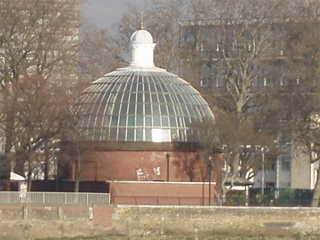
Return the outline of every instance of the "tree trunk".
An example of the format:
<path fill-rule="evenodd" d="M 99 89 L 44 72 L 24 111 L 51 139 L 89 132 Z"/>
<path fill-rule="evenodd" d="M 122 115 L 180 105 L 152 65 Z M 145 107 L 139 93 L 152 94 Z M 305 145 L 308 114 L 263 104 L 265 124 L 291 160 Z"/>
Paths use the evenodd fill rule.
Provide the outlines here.
<path fill-rule="evenodd" d="M 230 165 L 230 169 L 231 167 L 230 171 L 232 179 L 238 174 L 239 168 L 239 164 L 240 154 L 238 150 L 236 153 L 232 153 L 232 157 L 231 155 L 232 161 Z M 237 145 L 240 146 L 240 145 L 241 144 Z"/>
<path fill-rule="evenodd" d="M 15 163 L 13 171 L 18 174 L 22 176 L 27 177 L 25 174 L 24 167 L 26 159 L 25 152 L 24 154 L 23 150 L 16 149 L 16 152 L 14 153 L 15 157 L 14 162 Z"/>
<path fill-rule="evenodd" d="M 80 152 L 78 152 L 78 154 L 76 164 L 75 182 L 75 192 L 79 192 L 80 179 L 81 175 L 81 159 Z"/>
<path fill-rule="evenodd" d="M 49 158 L 50 160 L 48 145 L 46 141 L 45 143 L 44 150 L 45 148 L 44 157 L 45 162 L 44 169 L 44 177 L 45 185 L 45 189 L 48 190 L 48 188 L 49 182 L 48 184 L 49 178 Z"/>
<path fill-rule="evenodd" d="M 320 192 L 320 188 L 319 177 L 320 179 L 319 172 L 319 168 L 317 171 L 317 179 L 313 194 L 312 202 L 311 203 L 311 207 L 317 207 L 319 206 Z"/>
<path fill-rule="evenodd" d="M 222 179 L 223 178 L 222 174 L 223 164 L 223 157 L 222 153 L 216 153 L 214 154 L 213 155 L 214 165 L 214 169 L 213 180 L 215 183 L 214 192 L 216 199 L 216 205 L 221 205 L 224 203 L 223 188 L 224 183 Z"/>
<path fill-rule="evenodd" d="M 27 161 L 28 166 L 27 179 L 27 191 L 30 192 L 32 188 L 32 175 L 33 171 L 32 164 L 33 159 L 31 158 L 31 154 L 29 153 Z"/>

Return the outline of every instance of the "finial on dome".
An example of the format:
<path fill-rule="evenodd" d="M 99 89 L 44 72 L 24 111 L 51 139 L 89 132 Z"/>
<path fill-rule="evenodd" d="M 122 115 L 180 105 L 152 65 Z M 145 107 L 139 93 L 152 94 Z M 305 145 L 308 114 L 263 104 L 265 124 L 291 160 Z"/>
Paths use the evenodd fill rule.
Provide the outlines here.
<path fill-rule="evenodd" d="M 153 39 L 151 34 L 147 31 L 142 29 L 133 33 L 133 34 L 130 39 L 131 55 L 131 59 L 130 66 L 132 67 L 147 68 L 154 67 L 153 56 L 153 52 L 155 45 L 155 43 L 153 43 Z"/>
<path fill-rule="evenodd" d="M 143 12 L 141 12 L 141 17 L 140 22 L 141 20 L 140 25 L 140 30 L 144 30 L 143 17 Z"/>

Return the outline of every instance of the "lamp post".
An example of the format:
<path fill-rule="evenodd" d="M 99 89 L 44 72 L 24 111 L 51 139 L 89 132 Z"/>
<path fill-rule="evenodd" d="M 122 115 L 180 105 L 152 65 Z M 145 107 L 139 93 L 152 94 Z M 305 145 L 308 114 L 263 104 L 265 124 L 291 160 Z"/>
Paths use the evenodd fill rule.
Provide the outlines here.
<path fill-rule="evenodd" d="M 211 204 L 211 189 L 212 173 L 212 158 L 210 155 L 208 160 L 209 160 L 208 164 L 209 162 L 209 207 Z"/>
<path fill-rule="evenodd" d="M 264 195 L 265 191 L 265 152 L 268 150 L 267 147 L 261 146 L 256 146 L 256 150 L 260 150 L 259 151 L 261 154 L 261 194 Z"/>
<path fill-rule="evenodd" d="M 262 180 L 262 186 L 261 191 L 262 195 L 264 195 L 264 191 L 265 175 L 265 171 L 264 166 L 265 156 L 264 147 L 261 148 L 262 154 L 262 177 L 261 182 Z"/>
<path fill-rule="evenodd" d="M 55 167 L 54 171 L 54 175 L 56 179 L 56 190 L 58 193 L 59 189 L 59 161 L 58 163 L 60 148 L 56 148 L 56 146 L 53 150 L 54 158 L 54 167 Z"/>
<path fill-rule="evenodd" d="M 168 153 L 166 154 L 167 164 L 167 182 L 169 182 L 170 166 L 169 168 L 170 164 L 170 155 L 171 157 L 170 153 Z"/>

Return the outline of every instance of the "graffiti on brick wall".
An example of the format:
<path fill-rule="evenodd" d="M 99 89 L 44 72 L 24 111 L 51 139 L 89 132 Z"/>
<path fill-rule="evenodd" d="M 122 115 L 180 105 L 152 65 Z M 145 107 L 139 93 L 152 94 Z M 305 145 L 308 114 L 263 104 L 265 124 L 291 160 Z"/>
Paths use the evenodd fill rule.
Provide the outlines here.
<path fill-rule="evenodd" d="M 158 167 L 153 168 L 155 175 L 160 176 L 161 174 L 161 169 L 158 165 Z"/>
<path fill-rule="evenodd" d="M 148 171 L 144 168 L 137 168 L 136 171 L 136 175 L 137 181 L 145 181 L 149 180 L 149 176 L 150 178 Z"/>

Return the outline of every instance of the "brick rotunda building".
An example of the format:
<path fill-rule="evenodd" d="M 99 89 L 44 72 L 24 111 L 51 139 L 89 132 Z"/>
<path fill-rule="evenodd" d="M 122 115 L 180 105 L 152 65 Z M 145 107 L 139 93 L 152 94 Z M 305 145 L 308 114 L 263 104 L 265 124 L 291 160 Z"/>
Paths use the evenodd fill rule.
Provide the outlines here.
<path fill-rule="evenodd" d="M 197 90 L 193 88 L 190 84 L 177 76 L 155 66 L 153 60 L 153 52 L 155 44 L 150 33 L 145 30 L 137 30 L 131 37 L 131 61 L 128 67 L 122 68 L 107 74 L 95 81 L 86 89 L 82 92 L 75 106 L 75 111 L 80 120 L 79 127 L 86 142 L 93 145 L 94 151 L 88 155 L 82 165 L 81 180 L 90 181 L 136 181 L 169 182 L 199 182 L 208 181 L 208 170 L 203 175 L 203 165 L 207 169 L 206 161 L 201 161 L 197 152 L 201 131 L 194 129 L 193 124 L 206 120 L 214 121 L 214 117 L 208 105 Z"/>

